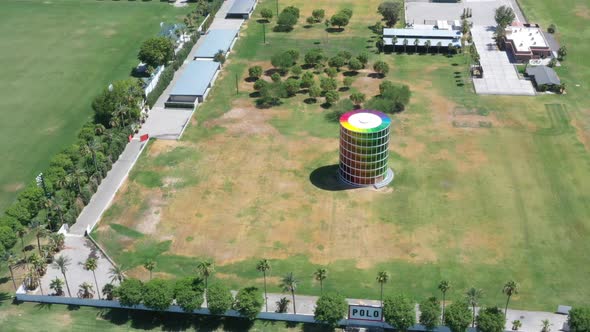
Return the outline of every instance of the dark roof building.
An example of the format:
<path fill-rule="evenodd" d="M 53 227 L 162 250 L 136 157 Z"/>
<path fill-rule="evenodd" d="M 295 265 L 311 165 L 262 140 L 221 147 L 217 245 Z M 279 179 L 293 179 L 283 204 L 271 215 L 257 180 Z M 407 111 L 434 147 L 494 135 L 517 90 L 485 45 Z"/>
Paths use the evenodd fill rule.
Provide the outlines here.
<path fill-rule="evenodd" d="M 165 103 L 166 107 L 184 107 L 193 108 L 198 102 L 202 102 L 208 93 L 215 79 L 220 68 L 220 63 L 209 60 L 197 60 L 190 63 L 173 87 L 168 99 Z"/>
<path fill-rule="evenodd" d="M 253 11 L 256 5 L 256 0 L 236 0 L 232 6 L 228 11 L 225 18 L 231 18 L 248 19 Z"/>
<path fill-rule="evenodd" d="M 560 85 L 561 83 L 559 78 L 556 73 L 552 68 L 545 66 L 528 66 L 526 70 L 526 74 L 534 79 L 537 86 L 542 85 Z"/>

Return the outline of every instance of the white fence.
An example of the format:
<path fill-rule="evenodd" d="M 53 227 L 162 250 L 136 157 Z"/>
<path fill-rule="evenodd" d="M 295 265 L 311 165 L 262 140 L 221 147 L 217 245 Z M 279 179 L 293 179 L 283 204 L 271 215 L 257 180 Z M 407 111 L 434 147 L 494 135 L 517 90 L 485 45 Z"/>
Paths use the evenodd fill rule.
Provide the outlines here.
<path fill-rule="evenodd" d="M 148 95 L 156 86 L 158 82 L 162 72 L 164 71 L 165 67 L 166 66 L 159 66 L 158 69 L 151 78 L 150 81 L 143 91 L 145 91 L 145 95 Z"/>

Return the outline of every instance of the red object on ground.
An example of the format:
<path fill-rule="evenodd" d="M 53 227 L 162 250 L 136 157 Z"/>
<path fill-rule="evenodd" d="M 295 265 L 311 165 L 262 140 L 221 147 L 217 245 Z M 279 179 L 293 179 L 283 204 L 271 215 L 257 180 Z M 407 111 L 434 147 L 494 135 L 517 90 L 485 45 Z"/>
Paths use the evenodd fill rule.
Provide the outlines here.
<path fill-rule="evenodd" d="M 133 137 L 133 135 L 129 135 L 128 139 L 130 143 L 132 141 Z"/>
<path fill-rule="evenodd" d="M 143 134 L 145 135 L 141 135 L 140 138 L 140 142 L 143 142 L 148 140 L 149 139 L 149 135 L 147 134 Z"/>

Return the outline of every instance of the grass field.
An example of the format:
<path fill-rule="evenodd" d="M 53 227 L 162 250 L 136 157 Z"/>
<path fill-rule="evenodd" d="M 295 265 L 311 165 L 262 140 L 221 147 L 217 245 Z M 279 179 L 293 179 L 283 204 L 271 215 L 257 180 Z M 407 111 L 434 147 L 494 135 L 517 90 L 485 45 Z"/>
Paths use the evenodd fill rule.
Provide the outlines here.
<path fill-rule="evenodd" d="M 272 259 L 271 290 L 278 291 L 278 278 L 292 270 L 300 281 L 300 293 L 319 294 L 319 287 L 312 279 L 312 271 L 323 265 L 330 271 L 326 287 L 352 297 L 378 297 L 375 274 L 383 269 L 391 272 L 392 278 L 386 290 L 391 293 L 403 291 L 419 299 L 436 293 L 437 281 L 448 278 L 454 285 L 453 298 L 472 285 L 485 289 L 484 304 L 501 305 L 504 300 L 501 290 L 503 283 L 512 278 L 521 284 L 521 293 L 513 298 L 512 307 L 553 310 L 557 304 L 582 304 L 590 293 L 590 287 L 584 286 L 589 270 L 587 263 L 590 206 L 589 99 L 584 87 L 590 79 L 590 70 L 583 60 L 590 50 L 581 40 L 588 37 L 589 7 L 582 1 L 550 2 L 522 1 L 530 20 L 559 26 L 558 38 L 570 48 L 570 54 L 558 72 L 569 88 L 566 96 L 506 97 L 474 95 L 466 71 L 466 60 L 463 56 L 371 55 L 389 62 L 392 69 L 386 79 L 410 85 L 414 94 L 406 112 L 393 116 L 390 164 L 397 174 L 393 184 L 385 190 L 364 189 L 343 191 L 328 190 L 338 155 L 338 125 L 325 116 L 331 111 L 303 103 L 304 96 L 293 97 L 280 107 L 262 111 L 253 107 L 250 83 L 242 82 L 237 95 L 234 74 L 244 80 L 247 67 L 257 62 L 269 68 L 268 58 L 279 49 L 323 47 L 328 54 L 344 49 L 353 52 L 375 49 L 368 26 L 378 20 L 373 11 L 379 1 L 372 1 L 357 7 L 350 26 L 340 33 L 328 35 L 320 26 L 306 28 L 299 26 L 291 33 L 267 33 L 268 46 L 262 45 L 261 26 L 251 20 L 207 102 L 198 111 L 182 142 L 155 142 L 144 154 L 96 232 L 100 242 L 135 276 L 146 275 L 141 266 L 147 259 L 156 259 L 160 276 L 191 275 L 198 260 L 208 256 L 218 263 L 216 279 L 233 287 L 262 282 L 254 263 L 262 257 Z M 292 2 L 302 10 L 302 20 L 315 8 L 329 8 L 327 15 L 351 3 L 336 1 Z M 368 77 L 367 70 L 357 76 L 352 89 L 376 94 L 379 80 Z M 271 4 L 263 2 L 257 10 Z"/>
<path fill-rule="evenodd" d="M 159 32 L 159 23 L 174 21 L 176 16 L 184 14 L 187 9 L 178 9 L 161 2 L 73 0 L 30 1 L 6 0 L 0 2 L 0 43 L 3 47 L 0 53 L 0 65 L 2 72 L 0 83 L 0 155 L 4 156 L 4 161 L 0 167 L 0 211 L 4 209 L 14 198 L 18 191 L 48 165 L 49 158 L 74 140 L 76 132 L 91 115 L 90 103 L 101 88 L 114 80 L 127 78 L 133 65 L 137 65 L 136 54 L 142 40 Z"/>

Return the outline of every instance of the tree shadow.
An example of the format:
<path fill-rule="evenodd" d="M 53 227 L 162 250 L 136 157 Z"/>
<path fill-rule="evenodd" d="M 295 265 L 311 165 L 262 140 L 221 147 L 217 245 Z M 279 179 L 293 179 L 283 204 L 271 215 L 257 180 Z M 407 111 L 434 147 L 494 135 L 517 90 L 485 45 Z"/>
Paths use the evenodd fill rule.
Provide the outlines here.
<path fill-rule="evenodd" d="M 322 166 L 314 170 L 310 174 L 309 179 L 312 184 L 316 187 L 323 190 L 332 191 L 338 191 L 354 189 L 354 187 L 348 185 L 340 181 L 338 177 L 338 171 L 339 165 L 335 163 L 334 165 Z"/>
<path fill-rule="evenodd" d="M 317 100 L 316 98 L 310 98 L 312 97 L 304 99 L 304 101 L 303 102 L 307 104 L 314 104 L 318 101 Z"/>
<path fill-rule="evenodd" d="M 313 25 L 307 24 L 302 27 L 305 29 L 310 29 L 312 26 Z"/>
<path fill-rule="evenodd" d="M 254 98 L 259 98 L 261 95 L 259 91 L 256 91 L 251 93 L 250 92 L 249 97 Z"/>
<path fill-rule="evenodd" d="M 252 83 L 257 81 L 259 79 L 255 77 L 246 77 L 244 80 L 245 82 Z"/>
<path fill-rule="evenodd" d="M 346 71 L 342 73 L 344 75 L 342 76 L 349 77 L 353 77 L 358 75 L 359 74 L 358 71 Z"/>
<path fill-rule="evenodd" d="M 333 33 L 342 32 L 344 31 L 344 28 L 339 28 L 329 27 L 331 28 L 326 28 L 325 31 L 329 33 Z"/>
<path fill-rule="evenodd" d="M 256 22 L 261 24 L 265 24 L 270 23 L 270 21 L 266 19 L 257 19 Z"/>
<path fill-rule="evenodd" d="M 341 87 L 337 90 L 341 92 L 345 92 L 351 89 L 348 87 Z"/>
<path fill-rule="evenodd" d="M 385 75 L 378 73 L 372 73 L 368 74 L 368 77 L 376 79 L 381 79 L 385 77 Z"/>

